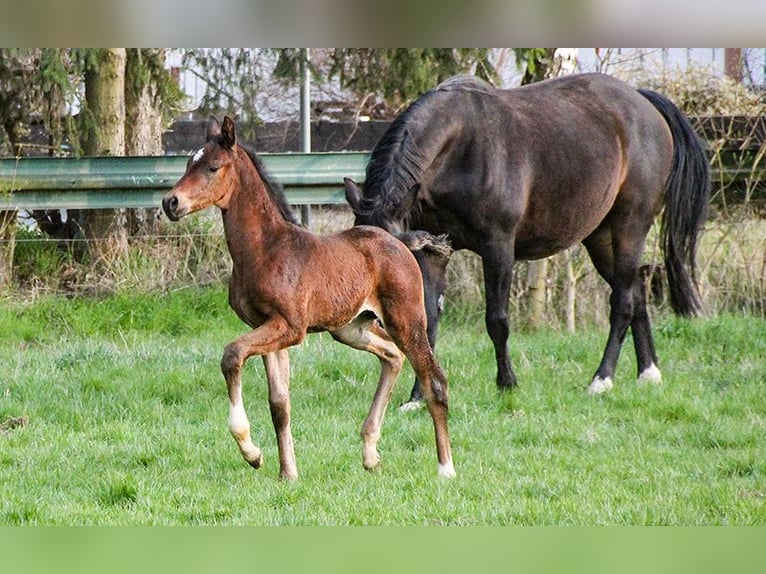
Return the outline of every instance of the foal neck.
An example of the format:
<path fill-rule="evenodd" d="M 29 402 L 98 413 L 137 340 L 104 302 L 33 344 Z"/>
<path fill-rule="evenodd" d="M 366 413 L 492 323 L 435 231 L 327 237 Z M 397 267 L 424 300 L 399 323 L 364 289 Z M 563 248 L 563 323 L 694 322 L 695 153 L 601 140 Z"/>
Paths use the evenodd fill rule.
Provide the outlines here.
<path fill-rule="evenodd" d="M 258 168 L 245 149 L 236 146 L 236 176 L 232 178 L 234 188 L 231 193 L 227 208 L 223 212 L 224 232 L 233 258 L 255 252 L 265 243 L 287 232 L 293 232 L 296 224 L 289 218 L 289 208 L 284 201 L 280 189 L 271 189 L 273 183 L 261 175 Z"/>
<path fill-rule="evenodd" d="M 254 219 L 253 224 L 263 225 L 289 223 L 294 222 L 289 214 L 289 206 L 285 205 L 281 188 L 271 189 L 277 185 L 259 171 L 263 168 L 255 165 L 256 159 L 251 157 L 247 151 L 239 146 L 236 146 L 237 160 L 237 181 L 231 197 L 228 211 L 234 211 L 244 215 L 248 219 Z"/>

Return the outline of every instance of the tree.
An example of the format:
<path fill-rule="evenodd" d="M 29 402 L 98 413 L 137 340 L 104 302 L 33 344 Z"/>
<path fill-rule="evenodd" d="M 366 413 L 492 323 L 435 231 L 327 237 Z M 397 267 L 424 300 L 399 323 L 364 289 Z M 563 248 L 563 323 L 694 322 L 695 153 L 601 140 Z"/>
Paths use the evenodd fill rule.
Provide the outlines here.
<path fill-rule="evenodd" d="M 175 79 L 165 67 L 165 51 L 161 49 L 47 49 L 0 49 L 0 122 L 4 128 L 0 135 L 0 150 L 19 156 L 26 155 L 27 148 L 21 143 L 33 119 L 40 119 L 49 135 L 48 155 L 95 155 L 152 154 L 161 153 L 161 136 L 163 127 L 176 117 L 184 96 Z M 43 232 L 62 239 L 82 238 L 83 231 L 98 246 L 101 239 L 110 237 L 124 248 L 126 244 L 123 221 L 113 213 L 83 212 L 70 214 L 65 224 L 56 212 L 39 211 L 33 214 Z M 0 283 L 10 277 L 16 213 L 0 213 L 0 236 L 11 236 L 0 243 Z M 108 254 L 106 250 L 95 255 L 99 257 Z"/>
<path fill-rule="evenodd" d="M 85 95 L 85 107 L 81 113 L 81 142 L 84 155 L 93 156 L 125 156 L 125 74 L 127 55 L 125 48 L 105 48 L 96 50 L 87 59 L 84 73 Z M 115 256 L 122 255 L 127 252 L 127 240 L 123 218 L 125 213 L 118 210 L 83 210 L 79 217 L 79 222 L 89 242 L 89 251 L 95 259 L 104 262 Z"/>
<path fill-rule="evenodd" d="M 490 49 L 456 48 L 405 48 L 389 49 L 367 48 L 341 48 L 325 51 L 311 51 L 316 55 L 312 64 L 313 73 L 320 80 L 337 78 L 342 89 L 351 91 L 365 105 L 375 104 L 375 97 L 382 99 L 387 115 L 391 116 L 410 101 L 449 77 L 461 73 L 473 73 L 491 82 L 497 81 L 497 73 L 490 61 Z M 288 81 L 294 81 L 298 78 L 300 57 L 299 49 L 282 49 L 277 51 L 278 59 L 274 75 Z"/>
<path fill-rule="evenodd" d="M 70 92 L 62 79 L 68 79 L 68 60 L 63 49 L 0 49 L 0 124 L 3 128 L 0 134 L 0 149 L 3 153 L 19 157 L 26 155 L 27 149 L 22 142 L 32 118 L 40 119 L 48 129 L 49 137 L 48 153 L 52 155 L 60 147 L 66 122 L 61 120 Z M 0 287 L 11 281 L 13 257 L 15 248 L 16 213 L 12 211 L 0 211 Z"/>
<path fill-rule="evenodd" d="M 126 53 L 125 80 L 125 155 L 132 156 L 163 155 L 162 134 L 166 126 L 176 118 L 180 103 L 185 97 L 177 83 L 165 67 L 166 55 L 165 49 L 128 49 Z M 127 215 L 128 235 L 149 234 L 156 230 L 157 219 L 154 215 L 155 210 L 129 209 Z"/>

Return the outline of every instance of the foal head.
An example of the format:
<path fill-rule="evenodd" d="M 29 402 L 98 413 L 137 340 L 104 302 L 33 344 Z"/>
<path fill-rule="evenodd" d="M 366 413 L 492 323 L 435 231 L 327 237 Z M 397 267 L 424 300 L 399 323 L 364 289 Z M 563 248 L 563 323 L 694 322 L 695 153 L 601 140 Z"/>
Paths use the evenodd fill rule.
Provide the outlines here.
<path fill-rule="evenodd" d="M 215 117 L 211 117 L 207 125 L 206 144 L 188 160 L 185 173 L 170 191 L 164 197 L 162 203 L 163 209 L 170 220 L 176 221 L 182 217 L 213 205 L 225 210 L 237 183 L 235 122 L 227 115 L 221 124 Z"/>

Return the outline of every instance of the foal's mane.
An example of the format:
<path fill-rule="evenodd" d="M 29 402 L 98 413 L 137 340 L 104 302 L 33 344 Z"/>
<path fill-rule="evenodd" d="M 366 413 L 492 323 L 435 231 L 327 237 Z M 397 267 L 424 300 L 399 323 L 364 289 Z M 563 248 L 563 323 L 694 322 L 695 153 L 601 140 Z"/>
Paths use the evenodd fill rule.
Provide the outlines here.
<path fill-rule="evenodd" d="M 397 116 L 374 149 L 367 167 L 365 182 L 360 204 L 360 214 L 370 218 L 367 222 L 376 225 L 383 225 L 391 221 L 403 221 L 407 227 L 411 215 L 406 211 L 410 206 L 410 202 L 405 201 L 415 186 L 421 180 L 426 163 L 429 159 L 417 143 L 412 134 L 420 129 L 420 123 L 428 121 L 429 106 L 436 93 L 454 91 L 491 94 L 496 90 L 492 85 L 474 76 L 460 75 L 446 80 L 414 101 L 404 112 Z"/>
<path fill-rule="evenodd" d="M 262 161 L 250 147 L 238 145 L 243 149 L 253 164 L 269 195 L 269 196 L 278 208 L 282 216 L 289 222 L 300 225 L 298 220 L 286 198 L 283 187 L 280 183 L 273 179 L 266 169 Z"/>

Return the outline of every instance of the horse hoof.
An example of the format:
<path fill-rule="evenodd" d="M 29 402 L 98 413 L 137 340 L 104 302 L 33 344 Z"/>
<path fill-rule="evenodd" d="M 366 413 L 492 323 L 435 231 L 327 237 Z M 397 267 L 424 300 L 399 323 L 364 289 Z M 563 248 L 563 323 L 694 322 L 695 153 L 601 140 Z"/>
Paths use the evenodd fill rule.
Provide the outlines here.
<path fill-rule="evenodd" d="M 588 387 L 588 394 L 592 395 L 596 395 L 604 393 L 612 389 L 613 387 L 613 383 L 611 378 L 603 378 L 596 376 Z"/>
<path fill-rule="evenodd" d="M 414 411 L 422 409 L 425 405 L 424 401 L 414 400 L 410 400 L 399 407 L 399 412 L 407 412 Z"/>
<path fill-rule="evenodd" d="M 638 385 L 650 384 L 654 384 L 656 385 L 662 383 L 661 371 L 653 364 L 644 370 L 639 376 L 637 380 Z"/>

